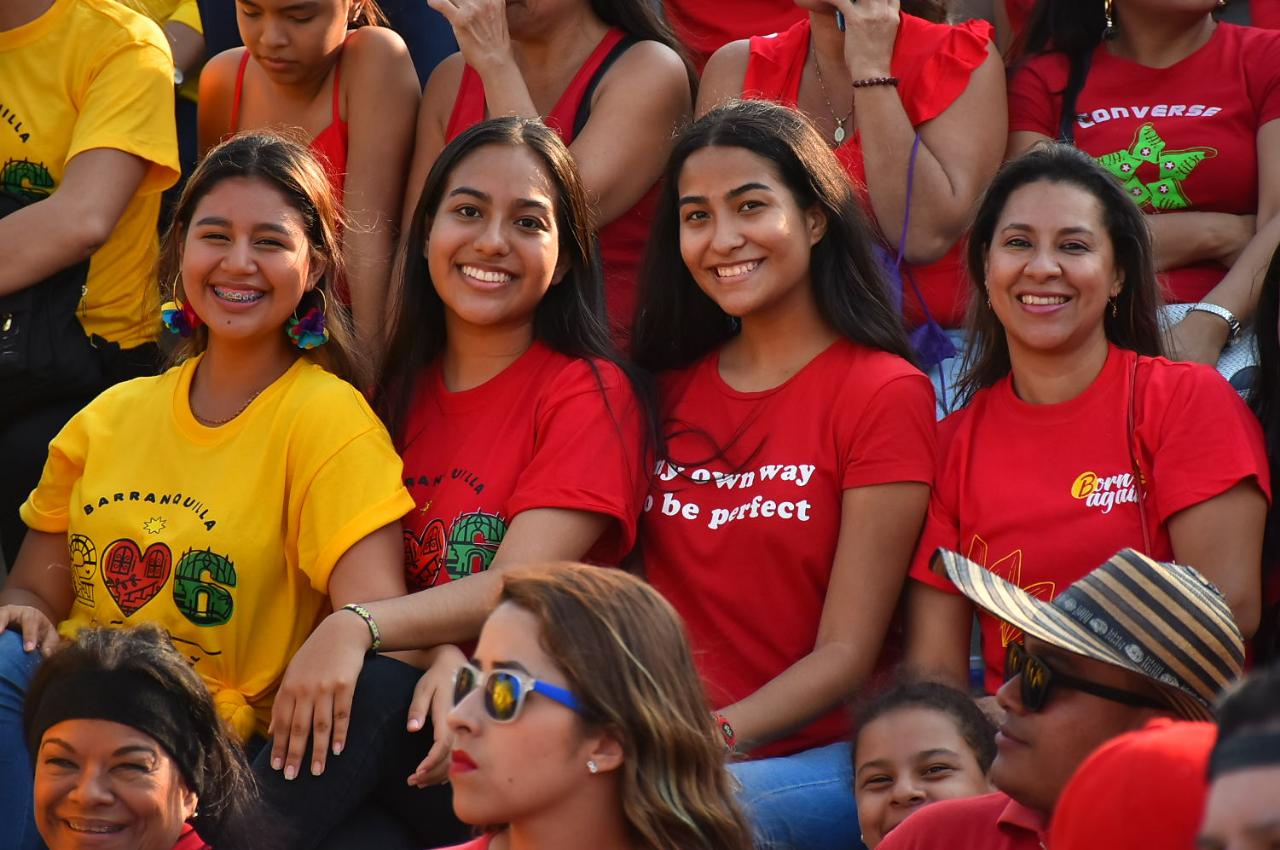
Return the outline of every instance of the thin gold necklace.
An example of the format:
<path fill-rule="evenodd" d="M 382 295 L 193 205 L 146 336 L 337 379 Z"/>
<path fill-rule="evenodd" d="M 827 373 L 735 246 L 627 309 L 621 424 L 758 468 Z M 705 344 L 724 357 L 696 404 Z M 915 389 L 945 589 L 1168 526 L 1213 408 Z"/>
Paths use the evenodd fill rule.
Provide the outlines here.
<path fill-rule="evenodd" d="M 811 43 L 810 47 L 816 74 L 823 96 L 832 119 L 836 126 L 832 137 L 836 146 L 841 145 L 846 137 L 845 122 L 849 121 L 852 116 L 853 108 L 842 118 L 838 117 L 832 104 L 821 70 L 819 58 Z"/>
<path fill-rule="evenodd" d="M 207 418 L 203 416 L 195 410 L 194 405 L 190 405 L 191 412 L 196 420 L 203 425 L 207 427 L 216 427 L 227 424 L 244 412 L 247 408 L 265 389 L 265 387 L 251 394 L 241 407 L 232 414 L 224 418 L 217 419 Z"/>

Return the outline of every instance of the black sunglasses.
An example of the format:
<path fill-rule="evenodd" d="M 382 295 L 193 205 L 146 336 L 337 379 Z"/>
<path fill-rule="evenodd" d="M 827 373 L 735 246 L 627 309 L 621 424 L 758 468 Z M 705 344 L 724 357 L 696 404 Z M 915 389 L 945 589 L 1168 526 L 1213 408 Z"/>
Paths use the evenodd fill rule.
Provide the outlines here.
<path fill-rule="evenodd" d="M 1029 653 L 1021 643 L 1010 643 L 1006 648 L 1005 669 L 1005 682 L 1010 681 L 1015 676 L 1020 676 L 1020 696 L 1023 707 L 1032 712 L 1038 712 L 1045 706 L 1054 687 L 1063 687 L 1086 693 L 1115 702 L 1144 708 L 1165 709 L 1165 705 L 1151 697 L 1078 678 L 1054 670 L 1044 659 Z"/>

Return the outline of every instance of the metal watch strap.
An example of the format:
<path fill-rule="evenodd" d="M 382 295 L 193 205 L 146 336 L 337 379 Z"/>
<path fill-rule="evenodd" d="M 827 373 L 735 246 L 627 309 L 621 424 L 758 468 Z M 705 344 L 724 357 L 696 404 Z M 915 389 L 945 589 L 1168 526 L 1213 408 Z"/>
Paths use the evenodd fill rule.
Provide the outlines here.
<path fill-rule="evenodd" d="M 1222 319 L 1229 325 L 1229 341 L 1235 341 L 1241 333 L 1241 324 L 1231 311 L 1219 305 L 1207 302 L 1199 302 L 1189 306 L 1189 312 L 1198 311 L 1212 314 Z"/>

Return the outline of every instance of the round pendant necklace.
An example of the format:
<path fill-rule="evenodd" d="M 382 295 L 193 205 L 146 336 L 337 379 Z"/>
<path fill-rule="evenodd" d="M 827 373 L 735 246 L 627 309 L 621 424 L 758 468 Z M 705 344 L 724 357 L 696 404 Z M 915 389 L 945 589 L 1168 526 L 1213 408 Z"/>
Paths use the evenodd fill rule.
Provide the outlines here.
<path fill-rule="evenodd" d="M 819 58 L 810 44 L 816 76 L 823 96 L 832 119 L 836 125 L 832 137 L 836 146 L 841 145 L 846 137 L 845 123 L 851 119 L 853 111 L 852 107 L 843 118 L 838 117 L 832 104 L 822 73 Z"/>

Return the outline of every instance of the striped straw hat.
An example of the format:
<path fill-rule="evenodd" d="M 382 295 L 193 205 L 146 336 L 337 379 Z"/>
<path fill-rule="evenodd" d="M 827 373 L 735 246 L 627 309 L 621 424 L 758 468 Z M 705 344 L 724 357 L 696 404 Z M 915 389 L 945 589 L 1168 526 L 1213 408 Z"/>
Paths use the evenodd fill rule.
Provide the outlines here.
<path fill-rule="evenodd" d="M 1179 718 L 1212 720 L 1212 704 L 1225 687 L 1242 675 L 1244 652 L 1242 636 L 1220 591 L 1192 567 L 1155 561 L 1133 550 L 1124 549 L 1046 603 L 955 552 L 939 549 L 934 557 L 933 570 L 940 572 L 939 564 L 961 592 L 992 615 L 1053 646 L 1095 660 L 1121 667 L 1152 680 Z"/>

